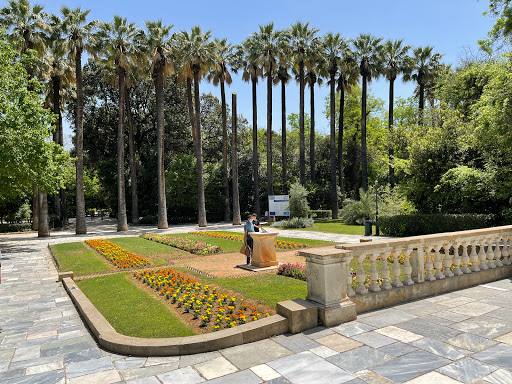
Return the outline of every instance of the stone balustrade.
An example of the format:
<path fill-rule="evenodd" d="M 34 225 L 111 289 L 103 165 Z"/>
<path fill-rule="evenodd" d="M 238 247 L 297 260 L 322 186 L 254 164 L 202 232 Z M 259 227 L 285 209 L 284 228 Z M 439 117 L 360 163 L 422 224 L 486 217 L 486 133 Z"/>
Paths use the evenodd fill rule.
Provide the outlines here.
<path fill-rule="evenodd" d="M 324 318 L 330 317 L 322 312 L 322 308 L 334 308 L 332 293 L 326 287 L 337 286 L 342 282 L 347 286 L 341 288 L 337 300 L 347 306 L 345 295 L 355 304 L 358 313 L 471 286 L 512 276 L 511 244 L 512 234 L 512 226 L 498 227 L 393 239 L 385 241 L 338 245 L 335 249 L 311 250 L 298 252 L 306 258 L 308 277 L 308 298 L 313 297 L 311 301 L 316 302 Z M 327 266 L 331 271 L 338 270 L 336 277 L 326 272 Z M 318 276 L 325 276 L 327 280 L 319 282 Z M 315 275 L 315 280 L 310 283 L 311 272 Z M 337 321 L 332 321 L 327 325 L 332 325 Z M 344 318 L 338 314 L 337 319 Z M 320 273 L 319 268 L 325 271 Z"/>

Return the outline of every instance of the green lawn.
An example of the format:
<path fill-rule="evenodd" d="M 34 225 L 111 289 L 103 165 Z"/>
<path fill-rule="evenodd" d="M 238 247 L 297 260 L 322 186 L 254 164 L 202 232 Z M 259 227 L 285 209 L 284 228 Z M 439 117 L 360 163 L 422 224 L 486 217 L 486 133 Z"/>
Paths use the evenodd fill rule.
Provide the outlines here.
<path fill-rule="evenodd" d="M 159 299 L 135 286 L 127 277 L 127 273 L 117 274 L 86 279 L 77 282 L 78 286 L 115 329 L 119 333 L 128 336 L 154 338 L 179 337 L 196 334 L 189 328 L 167 307 Z"/>
<path fill-rule="evenodd" d="M 156 242 L 144 239 L 140 237 L 124 237 L 118 238 L 107 239 L 111 242 L 139 256 L 149 259 L 152 265 L 157 266 L 167 264 L 175 258 L 185 256 L 191 256 L 188 252 Z"/>
<path fill-rule="evenodd" d="M 330 219 L 328 220 L 319 220 L 314 222 L 314 226 L 312 227 L 296 229 L 296 230 L 307 231 L 314 231 L 326 233 L 344 234 L 355 235 L 364 235 L 364 225 L 348 225 L 344 224 L 341 220 L 337 219 Z"/>
<path fill-rule="evenodd" d="M 305 298 L 307 294 L 307 282 L 271 273 L 265 273 L 239 278 L 220 278 L 212 279 L 196 273 L 186 268 L 180 267 L 176 267 L 175 269 L 180 271 L 206 284 L 211 284 L 220 288 L 228 289 L 242 294 L 247 299 L 253 299 L 275 309 L 277 302 L 299 298 Z"/>
<path fill-rule="evenodd" d="M 58 244 L 50 246 L 59 263 L 62 272 L 73 271 L 75 275 L 81 275 L 112 270 L 114 269 L 104 257 L 93 251 L 83 243 L 79 242 L 73 242 L 75 243 Z"/>
<path fill-rule="evenodd" d="M 223 252 L 232 252 L 239 251 L 242 244 L 242 242 L 227 239 L 217 238 L 212 237 L 186 233 L 181 233 L 177 234 L 170 234 L 166 236 L 177 237 L 198 241 L 204 242 L 221 247 Z M 333 242 L 317 240 L 303 239 L 291 238 L 279 236 L 275 239 L 284 241 L 305 244 L 310 247 L 325 245 L 333 245 Z M 226 231 L 214 231 L 216 232 L 233 235 L 243 236 L 243 233 L 232 232 Z M 277 251 L 285 251 L 288 249 L 279 249 L 278 247 Z"/>

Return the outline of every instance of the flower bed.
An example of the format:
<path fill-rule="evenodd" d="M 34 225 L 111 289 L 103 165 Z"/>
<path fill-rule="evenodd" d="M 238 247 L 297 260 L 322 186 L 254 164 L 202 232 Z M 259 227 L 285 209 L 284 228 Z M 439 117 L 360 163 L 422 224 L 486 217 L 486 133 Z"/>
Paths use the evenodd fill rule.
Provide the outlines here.
<path fill-rule="evenodd" d="M 307 266 L 296 263 L 289 263 L 285 264 L 283 263 L 278 266 L 277 274 L 282 275 L 287 277 L 291 277 L 300 280 L 305 281 L 307 280 L 306 275 L 306 267 Z"/>
<path fill-rule="evenodd" d="M 173 305 L 183 310 L 183 314 L 190 314 L 191 320 L 200 323 L 200 327 L 213 331 L 223 328 L 231 328 L 252 321 L 256 321 L 262 316 L 258 311 L 256 306 L 251 306 L 241 297 L 220 292 L 217 287 L 210 285 L 204 285 L 184 274 L 169 268 L 158 270 L 148 270 L 134 273 L 134 277 L 156 291 Z M 267 312 L 264 316 L 270 316 Z"/>
<path fill-rule="evenodd" d="M 200 255 L 208 255 L 218 253 L 222 251 L 221 247 L 216 246 L 203 242 L 201 242 L 163 235 L 151 234 L 142 234 L 141 237 L 148 240 L 154 241 L 177 248 L 188 252 L 193 254 Z"/>
<path fill-rule="evenodd" d="M 228 234 L 210 231 L 195 231 L 193 232 L 188 232 L 191 234 L 208 237 L 218 238 L 236 241 L 243 242 L 243 235 L 238 235 Z M 294 249 L 305 248 L 307 245 L 299 243 L 280 240 L 276 239 L 274 242 L 275 248 L 286 249 Z"/>
<path fill-rule="evenodd" d="M 118 268 L 126 268 L 143 267 L 151 264 L 148 260 L 129 252 L 126 250 L 106 240 L 102 239 L 94 239 L 90 240 L 86 240 L 86 243 L 100 253 Z"/>

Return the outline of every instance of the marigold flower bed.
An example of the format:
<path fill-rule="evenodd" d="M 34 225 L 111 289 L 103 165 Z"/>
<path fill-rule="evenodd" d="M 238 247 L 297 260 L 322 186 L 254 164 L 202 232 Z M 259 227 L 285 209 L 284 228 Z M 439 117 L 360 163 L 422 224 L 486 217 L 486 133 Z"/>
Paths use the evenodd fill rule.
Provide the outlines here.
<path fill-rule="evenodd" d="M 191 234 L 202 236 L 231 240 L 236 241 L 243 242 L 243 235 L 235 235 L 222 233 L 211 231 L 195 231 L 193 232 L 188 232 Z M 283 249 L 296 249 L 303 248 L 307 247 L 307 245 L 299 243 L 280 240 L 276 239 L 273 244 L 278 248 Z"/>
<path fill-rule="evenodd" d="M 208 255 L 218 253 L 222 251 L 221 247 L 216 246 L 203 242 L 199 242 L 192 240 L 185 239 L 163 235 L 151 234 L 142 234 L 141 237 L 148 240 L 154 241 L 177 248 L 188 252 L 193 254 L 200 255 Z"/>
<path fill-rule="evenodd" d="M 167 268 L 159 270 L 148 270 L 134 273 L 134 277 L 156 291 L 177 308 L 182 309 L 184 314 L 191 314 L 191 321 L 197 321 L 200 327 L 206 330 L 217 331 L 223 328 L 231 328 L 251 321 L 255 321 L 262 317 L 256 306 L 250 306 L 243 297 L 220 292 L 217 287 L 210 285 L 205 285 L 180 272 Z M 264 316 L 270 316 L 267 312 Z"/>
<path fill-rule="evenodd" d="M 112 243 L 107 240 L 101 239 L 94 239 L 90 240 L 86 240 L 85 242 L 101 254 L 113 264 L 118 268 L 126 268 L 143 267 L 151 264 L 148 260 L 129 252 L 126 250 Z"/>

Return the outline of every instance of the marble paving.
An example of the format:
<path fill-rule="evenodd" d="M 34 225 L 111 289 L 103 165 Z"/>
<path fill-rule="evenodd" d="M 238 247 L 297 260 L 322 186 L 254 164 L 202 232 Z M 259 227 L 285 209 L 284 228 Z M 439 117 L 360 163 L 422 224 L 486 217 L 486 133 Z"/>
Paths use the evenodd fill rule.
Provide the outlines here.
<path fill-rule="evenodd" d="M 72 242 L 94 237 L 133 236 L 148 230 L 144 227 L 131 227 L 127 234 L 118 234 L 113 220 L 96 221 L 89 225 L 90 235 L 77 236 L 71 231 L 54 232 L 49 239 L 40 240 L 34 234 L 0 235 L 0 249 L 2 253 L 2 282 L 0 286 L 0 384 L 30 383 L 34 384 L 115 383 L 148 384 L 204 383 L 235 384 L 267 383 L 272 384 L 329 383 L 367 384 L 374 383 L 440 384 L 471 383 L 512 383 L 512 281 L 508 279 L 359 315 L 356 321 L 329 328 L 319 327 L 294 335 L 287 334 L 249 344 L 198 355 L 145 358 L 113 354 L 97 345 L 57 278 L 57 273 L 46 247 L 50 243 Z M 360 237 L 292 231 L 289 237 L 358 242 Z M 195 226 L 170 226 L 167 233 L 197 230 Z M 234 230 L 230 224 L 212 224 L 210 230 Z"/>

